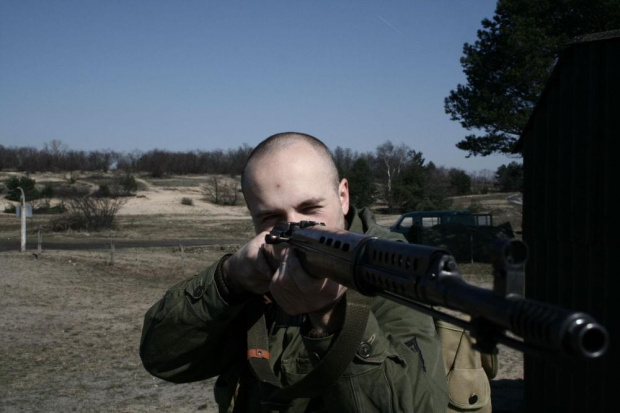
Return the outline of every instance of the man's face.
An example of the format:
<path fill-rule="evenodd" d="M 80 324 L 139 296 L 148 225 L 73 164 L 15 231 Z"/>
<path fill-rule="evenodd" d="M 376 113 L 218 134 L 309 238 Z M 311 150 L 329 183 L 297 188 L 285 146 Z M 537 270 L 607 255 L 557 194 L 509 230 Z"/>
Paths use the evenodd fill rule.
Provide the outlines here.
<path fill-rule="evenodd" d="M 329 172 L 327 161 L 318 154 L 315 149 L 305 142 L 297 142 L 272 155 L 264 156 L 252 162 L 247 175 L 246 200 L 251 213 L 256 233 L 271 230 L 276 223 L 285 221 L 292 222 L 307 220 L 322 222 L 328 227 L 344 229 L 345 225 L 344 217 L 349 210 L 349 200 L 348 183 L 344 178 L 335 189 L 334 179 Z"/>

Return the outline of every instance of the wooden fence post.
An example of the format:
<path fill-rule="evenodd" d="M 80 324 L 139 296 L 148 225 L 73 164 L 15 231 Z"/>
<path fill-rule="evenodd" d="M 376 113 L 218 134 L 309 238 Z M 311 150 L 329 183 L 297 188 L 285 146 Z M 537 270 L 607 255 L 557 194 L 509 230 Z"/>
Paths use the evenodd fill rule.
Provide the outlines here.
<path fill-rule="evenodd" d="M 185 268 L 185 259 L 184 246 L 181 244 L 180 243 L 180 247 L 182 262 L 182 267 Z"/>
<path fill-rule="evenodd" d="M 43 241 L 42 231 L 40 227 L 38 229 L 38 252 L 39 256 L 41 255 L 42 251 L 42 239 Z"/>

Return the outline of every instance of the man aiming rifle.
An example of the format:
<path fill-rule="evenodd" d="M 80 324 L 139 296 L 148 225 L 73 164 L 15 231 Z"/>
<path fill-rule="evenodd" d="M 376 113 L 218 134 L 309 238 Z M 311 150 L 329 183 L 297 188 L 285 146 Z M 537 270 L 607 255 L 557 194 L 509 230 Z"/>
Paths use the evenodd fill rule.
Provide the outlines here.
<path fill-rule="evenodd" d="M 242 178 L 242 188 L 257 236 L 233 254 L 225 256 L 199 274 L 173 287 L 148 312 L 145 318 L 140 352 L 145 368 L 155 376 L 174 382 L 190 382 L 218 376 L 214 391 L 221 411 L 242 412 L 276 410 L 295 412 L 315 411 L 446 412 L 448 395 L 441 345 L 432 317 L 380 297 L 366 298 L 330 279 L 310 276 L 302 267 L 293 249 L 285 248 L 280 252 L 265 242 L 265 237 L 278 222 L 318 221 L 330 228 L 368 234 L 381 238 L 405 241 L 402 237 L 376 225 L 372 212 L 349 206 L 349 191 L 347 179 L 340 180 L 329 151 L 322 142 L 308 135 L 296 133 L 285 133 L 272 136 L 259 144 L 249 157 Z"/>

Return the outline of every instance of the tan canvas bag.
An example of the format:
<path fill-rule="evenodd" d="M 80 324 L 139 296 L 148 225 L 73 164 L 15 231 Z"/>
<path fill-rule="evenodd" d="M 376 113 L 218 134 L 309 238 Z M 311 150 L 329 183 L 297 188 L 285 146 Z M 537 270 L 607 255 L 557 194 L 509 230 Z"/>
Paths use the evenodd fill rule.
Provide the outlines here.
<path fill-rule="evenodd" d="M 450 400 L 447 412 L 473 412 L 488 413 L 492 412 L 490 385 L 489 381 L 497 374 L 498 364 L 497 355 L 489 355 L 481 353 L 473 348 L 475 341 L 469 334 L 459 327 L 440 320 L 435 320 L 436 327 L 441 339 L 444 357 L 444 364 L 447 376 Z"/>

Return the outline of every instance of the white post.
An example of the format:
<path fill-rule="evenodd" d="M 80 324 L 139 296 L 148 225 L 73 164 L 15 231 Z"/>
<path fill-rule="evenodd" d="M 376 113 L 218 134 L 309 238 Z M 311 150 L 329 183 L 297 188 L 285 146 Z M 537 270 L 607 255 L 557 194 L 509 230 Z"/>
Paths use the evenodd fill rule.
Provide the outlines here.
<path fill-rule="evenodd" d="M 25 252 L 26 250 L 26 203 L 25 194 L 22 188 L 18 186 L 18 188 L 21 192 L 21 202 L 22 200 L 21 209 L 21 252 Z"/>

